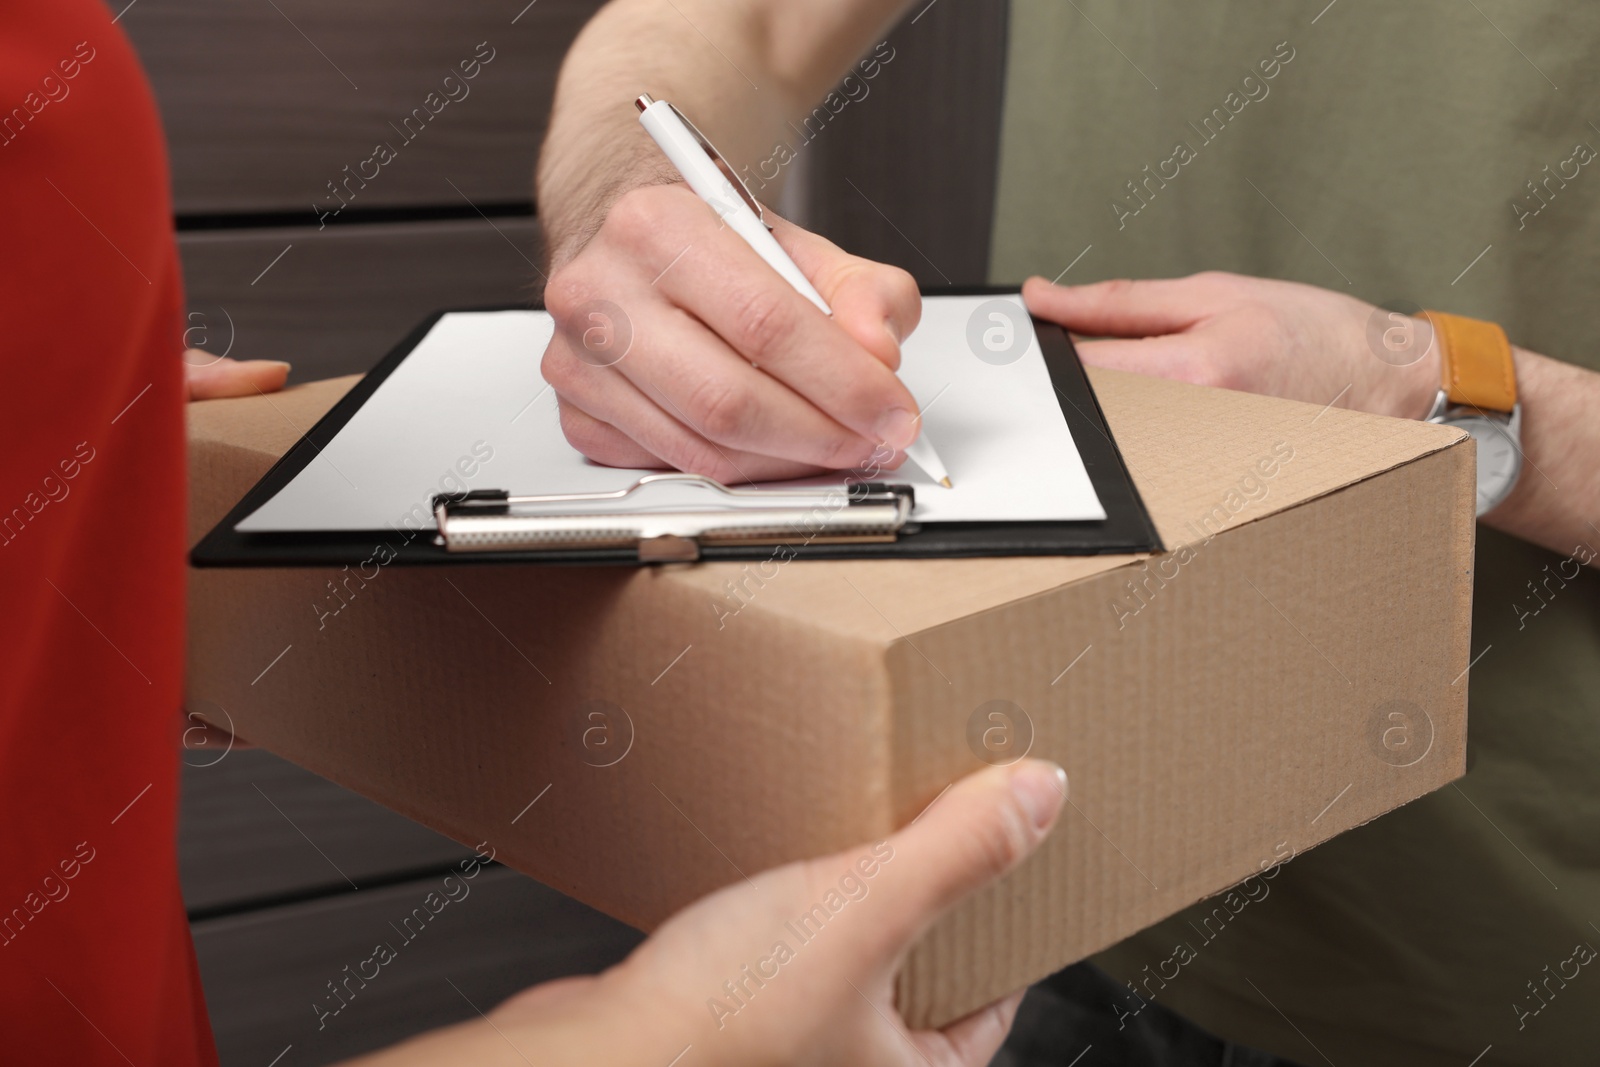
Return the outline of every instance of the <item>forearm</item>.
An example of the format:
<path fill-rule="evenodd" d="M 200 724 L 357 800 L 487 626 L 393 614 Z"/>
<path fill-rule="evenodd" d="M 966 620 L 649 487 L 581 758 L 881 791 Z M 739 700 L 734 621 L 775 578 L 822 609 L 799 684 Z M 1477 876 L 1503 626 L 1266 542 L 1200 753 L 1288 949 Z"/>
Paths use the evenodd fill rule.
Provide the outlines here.
<path fill-rule="evenodd" d="M 1600 374 L 1517 348 L 1515 356 L 1522 421 L 1523 470 L 1516 488 L 1506 502 L 1482 519 L 1487 524 L 1567 556 L 1593 563 L 1600 555 L 1600 431 Z"/>
<path fill-rule="evenodd" d="M 612 202 L 629 188 L 677 178 L 638 123 L 632 100 L 644 92 L 672 101 L 693 118 L 737 169 L 768 157 L 784 130 L 828 90 L 888 27 L 908 0 L 613 0 L 585 27 L 566 58 L 559 76 L 550 126 L 537 168 L 537 199 L 552 261 L 558 266 L 577 252 L 594 232 Z"/>
<path fill-rule="evenodd" d="M 672 1011 L 662 1009 L 672 998 L 644 996 L 628 983 L 626 963 L 594 978 L 570 978 L 533 987 L 484 1014 L 455 1025 L 423 1033 L 390 1048 L 345 1063 L 342 1067 L 526 1067 L 531 1060 L 541 1064 L 592 1067 L 663 1067 L 688 1044 L 701 1042 L 701 1013 L 675 1003 Z"/>

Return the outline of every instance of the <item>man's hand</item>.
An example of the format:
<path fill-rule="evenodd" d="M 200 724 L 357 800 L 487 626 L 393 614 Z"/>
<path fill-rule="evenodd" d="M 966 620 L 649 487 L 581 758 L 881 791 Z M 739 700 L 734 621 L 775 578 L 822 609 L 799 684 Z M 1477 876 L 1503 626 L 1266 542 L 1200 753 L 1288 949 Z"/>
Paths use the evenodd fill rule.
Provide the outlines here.
<path fill-rule="evenodd" d="M 245 396 L 282 390 L 291 366 L 287 362 L 264 360 L 238 361 L 213 355 L 201 349 L 189 348 L 183 354 L 187 397 L 191 401 Z"/>
<path fill-rule="evenodd" d="M 1174 280 L 1114 281 L 1064 288 L 1035 277 L 1027 282 L 1023 293 L 1031 311 L 1078 334 L 1109 339 L 1081 341 L 1077 346 L 1086 364 L 1406 418 L 1422 418 L 1437 393 L 1441 376 L 1439 350 L 1425 330 L 1391 322 L 1388 313 L 1350 297 L 1305 285 L 1219 273 L 1207 273 Z M 1600 375 L 1517 347 L 1513 351 L 1521 409 L 1524 470 L 1515 491 L 1482 521 L 1561 554 L 1600 566 L 1593 548 L 1600 540 L 1600 421 L 1592 416 L 1600 397 Z M 1389 344 L 1391 326 L 1399 331 L 1400 346 Z"/>
<path fill-rule="evenodd" d="M 1054 764 L 1028 759 L 1012 766 L 985 770 L 957 783 L 907 827 L 875 845 L 795 864 L 739 881 L 676 915 L 620 965 L 597 978 L 571 979 L 533 988 L 479 1020 L 427 1035 L 363 1062 L 379 1065 L 574 1063 L 647 1067 L 760 1067 L 786 1065 L 901 1067 L 980 1067 L 990 1061 L 1010 1027 L 1021 993 L 935 1032 L 910 1032 L 894 1008 L 894 977 L 913 943 L 950 907 L 1017 866 L 1047 836 L 1065 796 L 1065 775 Z"/>
<path fill-rule="evenodd" d="M 1219 387 L 1241 390 L 1407 418 L 1422 418 L 1438 390 L 1440 377 L 1437 347 L 1418 345 L 1414 356 L 1380 358 L 1368 337 L 1376 307 L 1342 294 L 1301 284 L 1213 272 L 1172 280 L 1110 281 L 1075 287 L 1057 286 L 1035 277 L 1024 285 L 1024 297 L 1032 312 L 1084 336 L 1109 339 L 1078 342 L 1078 350 L 1088 364 Z"/>
<path fill-rule="evenodd" d="M 846 254 L 831 243 L 771 215 L 775 236 L 835 311 L 831 319 L 797 293 L 685 186 L 675 184 L 640 186 L 618 199 L 588 245 L 554 272 L 544 293 L 558 329 L 543 358 L 542 371 L 559 396 L 563 429 L 571 444 L 598 463 L 629 467 L 675 467 L 735 484 L 848 468 L 905 448 L 920 432 L 916 402 L 896 376 L 901 343 L 920 319 L 920 292 L 907 272 Z"/>

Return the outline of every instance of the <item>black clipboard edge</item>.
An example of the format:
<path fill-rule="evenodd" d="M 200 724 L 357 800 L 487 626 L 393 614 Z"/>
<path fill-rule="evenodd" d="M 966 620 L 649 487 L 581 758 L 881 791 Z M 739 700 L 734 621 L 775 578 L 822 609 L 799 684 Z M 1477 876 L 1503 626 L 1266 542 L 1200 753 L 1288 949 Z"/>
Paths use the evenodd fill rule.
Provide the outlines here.
<path fill-rule="evenodd" d="M 793 543 L 794 559 L 943 558 L 1153 553 L 1163 551 L 1162 544 L 1112 435 L 1069 336 L 1059 325 L 1034 318 L 1033 323 L 1061 410 L 1108 518 L 1103 521 L 959 523 L 929 524 L 893 543 L 837 545 Z M 434 543 L 432 531 L 389 530 L 251 534 L 238 532 L 234 527 L 278 493 L 325 448 L 442 317 L 453 312 L 543 310 L 537 306 L 502 305 L 443 309 L 426 316 L 269 469 L 244 497 L 189 553 L 193 567 L 247 567 L 478 564 L 531 563 L 581 565 L 640 565 L 634 551 L 615 549 L 452 554 Z M 782 546 L 766 545 L 705 547 L 701 561 L 757 561 L 773 558 Z M 955 286 L 924 289 L 924 296 L 1016 295 L 1017 287 Z"/>

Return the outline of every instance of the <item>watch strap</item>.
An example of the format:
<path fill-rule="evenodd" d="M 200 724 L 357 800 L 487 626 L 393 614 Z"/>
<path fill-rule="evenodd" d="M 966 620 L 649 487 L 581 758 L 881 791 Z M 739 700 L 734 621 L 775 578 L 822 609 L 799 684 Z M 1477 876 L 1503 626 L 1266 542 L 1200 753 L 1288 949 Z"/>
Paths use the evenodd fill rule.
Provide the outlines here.
<path fill-rule="evenodd" d="M 1504 330 L 1496 323 L 1434 311 L 1422 311 L 1421 315 L 1430 321 L 1440 351 L 1441 387 L 1450 403 L 1489 411 L 1510 413 L 1518 403 L 1512 348 Z"/>

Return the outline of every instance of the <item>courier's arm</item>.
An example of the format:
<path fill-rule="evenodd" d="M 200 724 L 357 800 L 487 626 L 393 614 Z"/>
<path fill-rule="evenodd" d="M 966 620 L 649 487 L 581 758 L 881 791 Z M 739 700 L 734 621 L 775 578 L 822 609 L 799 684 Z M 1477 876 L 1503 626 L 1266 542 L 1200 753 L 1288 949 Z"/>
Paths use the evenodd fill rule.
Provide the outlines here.
<path fill-rule="evenodd" d="M 1372 351 L 1367 328 L 1376 307 L 1344 294 L 1297 283 L 1210 272 L 1184 278 L 1106 282 L 1074 287 L 1054 285 L 1041 278 L 1030 279 L 1023 289 L 1032 311 L 1078 333 L 1108 339 L 1085 341 L 1078 346 L 1085 363 L 1405 418 L 1422 418 L 1435 398 L 1441 378 L 1437 345 L 1415 362 L 1397 367 Z M 1517 347 L 1514 356 L 1522 416 L 1523 471 L 1512 495 L 1481 521 L 1585 564 L 1600 561 L 1600 416 L 1600 375 Z"/>
<path fill-rule="evenodd" d="M 859 259 L 799 227 L 778 221 L 773 235 L 833 310 L 828 317 L 776 272 L 680 181 L 641 127 L 632 101 L 644 92 L 681 108 L 717 146 L 736 172 L 793 160 L 794 125 L 855 65 L 855 80 L 865 85 L 894 55 L 872 48 L 905 0 L 614 0 L 583 30 L 564 64 L 538 175 L 538 202 L 553 265 L 543 295 L 557 326 L 540 366 L 559 402 L 563 430 L 573 446 L 598 463 L 626 467 L 674 467 L 737 484 L 850 468 L 871 460 L 891 468 L 920 431 L 915 399 L 895 375 L 901 342 L 919 321 L 920 298 L 912 277 L 900 269 Z"/>
<path fill-rule="evenodd" d="M 1523 470 L 1516 488 L 1504 503 L 1482 519 L 1485 523 L 1592 566 L 1600 555 L 1600 416 L 1600 374 L 1517 348 L 1514 353 L 1522 413 Z"/>
<path fill-rule="evenodd" d="M 790 121 L 798 122 L 882 35 L 910 0 L 612 0 L 583 30 L 563 63 L 537 177 L 537 200 L 554 265 L 564 263 L 592 235 L 612 202 L 630 187 L 678 178 L 639 125 L 632 101 L 644 92 L 676 104 L 704 130 L 714 130 L 717 147 L 737 169 L 766 158 Z"/>

